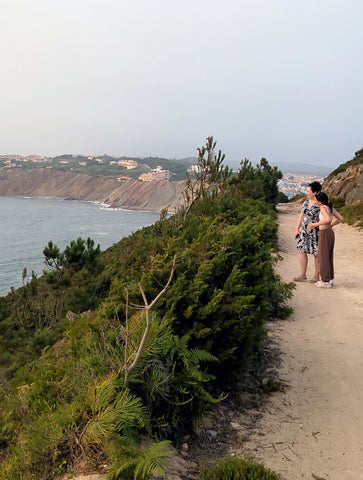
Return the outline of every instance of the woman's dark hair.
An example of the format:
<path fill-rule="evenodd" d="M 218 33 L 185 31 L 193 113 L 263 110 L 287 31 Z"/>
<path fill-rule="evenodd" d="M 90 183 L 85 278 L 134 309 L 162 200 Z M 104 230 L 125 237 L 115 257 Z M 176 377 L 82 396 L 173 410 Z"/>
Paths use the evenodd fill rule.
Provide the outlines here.
<path fill-rule="evenodd" d="M 319 181 L 314 181 L 308 185 L 311 189 L 313 193 L 321 192 L 322 186 Z"/>
<path fill-rule="evenodd" d="M 332 213 L 333 211 L 333 206 L 331 202 L 332 201 L 329 201 L 327 194 L 321 191 L 320 191 L 316 193 L 316 200 L 324 205 L 327 205 L 330 209 Z"/>

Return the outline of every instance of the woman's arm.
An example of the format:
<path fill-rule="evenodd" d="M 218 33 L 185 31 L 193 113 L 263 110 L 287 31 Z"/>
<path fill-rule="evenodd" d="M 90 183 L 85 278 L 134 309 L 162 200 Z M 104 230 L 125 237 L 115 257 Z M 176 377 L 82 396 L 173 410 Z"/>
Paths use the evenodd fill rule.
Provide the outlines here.
<path fill-rule="evenodd" d="M 296 226 L 295 237 L 300 234 L 300 229 L 303 217 L 303 213 L 301 211 L 301 214 L 299 216 L 298 221 Z"/>
<path fill-rule="evenodd" d="M 314 228 L 321 226 L 321 225 L 330 224 L 331 221 L 326 207 L 322 205 L 320 209 L 321 215 L 324 217 L 315 223 L 311 223 L 306 227 L 310 230 L 312 230 Z"/>
<path fill-rule="evenodd" d="M 331 224 L 332 228 L 333 227 L 342 222 L 344 219 L 340 213 L 337 210 L 333 209 L 333 214 L 336 219 Z"/>

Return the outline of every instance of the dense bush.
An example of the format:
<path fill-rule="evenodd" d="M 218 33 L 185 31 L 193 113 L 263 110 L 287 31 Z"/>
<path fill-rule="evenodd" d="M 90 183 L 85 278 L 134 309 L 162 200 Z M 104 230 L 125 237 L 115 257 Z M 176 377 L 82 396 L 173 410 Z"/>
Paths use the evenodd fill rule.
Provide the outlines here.
<path fill-rule="evenodd" d="M 335 197 L 330 197 L 329 199 L 332 203 L 333 207 L 340 211 L 345 205 L 345 201 L 341 198 Z"/>
<path fill-rule="evenodd" d="M 269 469 L 267 469 L 262 465 L 255 463 L 251 460 L 245 460 L 233 457 L 228 457 L 222 460 L 219 460 L 210 466 L 202 466 L 201 471 L 200 480 L 279 480 L 277 475 Z"/>
<path fill-rule="evenodd" d="M 361 228 L 363 228 L 363 201 L 362 201 L 357 204 L 352 205 L 344 207 L 340 210 L 339 209 L 340 212 L 343 216 L 346 223 L 357 226 Z"/>
<path fill-rule="evenodd" d="M 271 167 L 265 158 L 262 158 L 258 166 L 254 168 L 248 159 L 246 159 L 241 162 L 241 167 L 238 173 L 238 175 L 231 180 L 231 184 L 237 187 L 234 191 L 238 196 L 238 198 L 247 198 L 258 199 L 275 206 L 277 202 L 278 204 L 279 194 L 277 183 L 282 177 L 282 172 L 277 169 L 277 167 Z"/>

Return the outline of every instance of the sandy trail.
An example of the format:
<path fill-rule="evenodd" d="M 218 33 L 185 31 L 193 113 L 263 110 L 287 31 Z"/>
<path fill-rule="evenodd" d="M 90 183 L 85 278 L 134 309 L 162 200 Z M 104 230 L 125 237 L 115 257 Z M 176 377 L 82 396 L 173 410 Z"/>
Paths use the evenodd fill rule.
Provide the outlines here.
<path fill-rule="evenodd" d="M 362 287 L 363 273 L 363 232 L 341 223 L 335 229 L 336 240 L 335 249 L 335 283 L 333 289 L 320 289 L 309 283 L 298 283 L 291 304 L 295 311 L 288 320 L 275 322 L 269 325 L 269 335 L 278 344 L 281 351 L 281 364 L 279 375 L 286 387 L 285 391 L 272 394 L 248 443 L 241 447 L 253 450 L 254 457 L 278 473 L 284 479 L 363 480 L 363 291 Z M 289 282 L 298 273 L 298 261 L 294 231 L 300 207 L 293 204 L 280 204 L 278 208 L 279 214 L 279 250 L 284 259 L 279 265 L 278 271 L 284 281 Z M 309 257 L 308 278 L 313 274 L 313 258 Z"/>

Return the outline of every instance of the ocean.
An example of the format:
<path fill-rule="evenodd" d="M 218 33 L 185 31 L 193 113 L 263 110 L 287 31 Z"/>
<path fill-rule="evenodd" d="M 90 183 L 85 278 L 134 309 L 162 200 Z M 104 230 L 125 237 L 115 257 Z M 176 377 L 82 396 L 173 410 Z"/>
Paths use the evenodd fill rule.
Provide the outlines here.
<path fill-rule="evenodd" d="M 21 286 L 23 282 L 22 276 L 23 268 L 27 269 L 29 278 L 33 270 L 36 275 L 41 275 L 45 267 L 44 262 L 43 250 L 50 240 L 63 251 L 71 240 L 91 238 L 104 250 L 125 237 L 145 226 L 155 223 L 161 215 L 157 212 L 135 211 L 107 207 L 107 205 L 91 202 L 72 201 L 34 198 L 0 197 L 0 296 L 6 295 L 12 287 L 17 288 Z"/>

